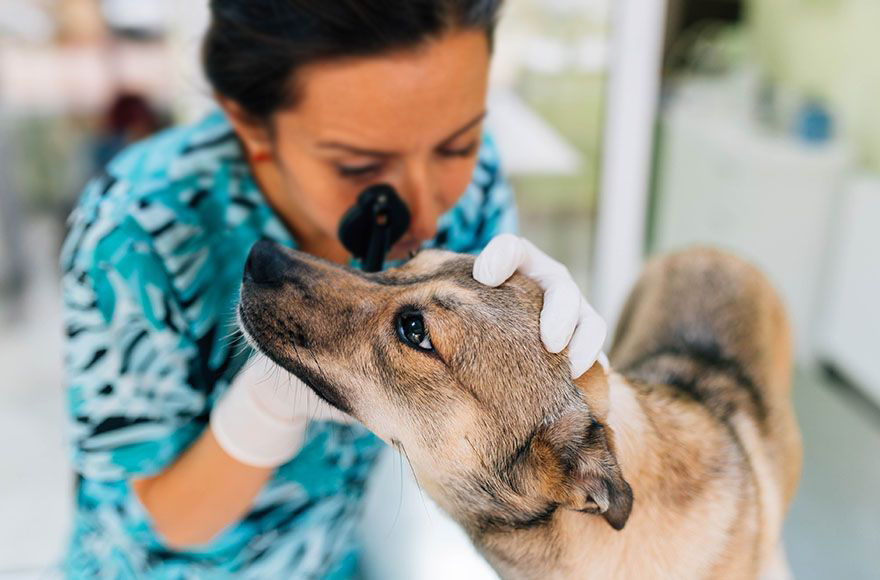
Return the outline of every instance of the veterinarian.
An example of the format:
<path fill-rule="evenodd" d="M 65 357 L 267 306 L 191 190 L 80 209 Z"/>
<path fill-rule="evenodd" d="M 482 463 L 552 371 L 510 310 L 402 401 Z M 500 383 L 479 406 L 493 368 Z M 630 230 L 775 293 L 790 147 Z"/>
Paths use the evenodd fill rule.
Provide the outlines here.
<path fill-rule="evenodd" d="M 87 186 L 75 210 L 61 258 L 72 459 L 77 476 L 74 530 L 64 569 L 70 577 L 253 578 L 348 578 L 357 572 L 356 520 L 365 482 L 382 443 L 359 425 L 307 419 L 339 416 L 293 377 L 261 381 L 242 371 L 251 353 L 236 331 L 234 312 L 245 259 L 255 241 L 267 238 L 341 264 L 352 260 L 335 235 L 341 218 L 368 184 L 391 183 L 411 211 L 411 226 L 387 257 L 394 261 L 421 247 L 440 247 L 459 252 L 480 252 L 474 275 L 481 282 L 498 286 L 518 268 L 546 288 L 541 335 L 548 349 L 558 352 L 567 346 L 574 376 L 583 373 L 595 360 L 604 338 L 604 324 L 586 303 L 565 268 L 516 236 L 493 237 L 516 229 L 516 211 L 491 139 L 482 132 L 493 31 L 502 0 L 365 0 L 358 2 L 316 2 L 309 0 L 211 0 L 211 24 L 204 43 L 203 65 L 221 107 L 197 123 L 172 129 L 125 149 Z"/>

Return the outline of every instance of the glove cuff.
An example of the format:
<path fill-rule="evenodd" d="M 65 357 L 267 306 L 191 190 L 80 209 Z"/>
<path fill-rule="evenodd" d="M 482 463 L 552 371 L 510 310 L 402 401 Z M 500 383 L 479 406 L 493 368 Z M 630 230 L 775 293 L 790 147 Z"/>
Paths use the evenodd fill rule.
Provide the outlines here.
<path fill-rule="evenodd" d="M 213 408 L 210 417 L 210 427 L 219 445 L 231 456 L 242 463 L 256 467 L 276 467 L 287 462 L 295 456 L 301 448 L 304 440 L 308 419 L 304 416 L 285 420 L 268 412 L 258 401 L 253 385 L 248 384 L 234 385 L 223 395 Z"/>

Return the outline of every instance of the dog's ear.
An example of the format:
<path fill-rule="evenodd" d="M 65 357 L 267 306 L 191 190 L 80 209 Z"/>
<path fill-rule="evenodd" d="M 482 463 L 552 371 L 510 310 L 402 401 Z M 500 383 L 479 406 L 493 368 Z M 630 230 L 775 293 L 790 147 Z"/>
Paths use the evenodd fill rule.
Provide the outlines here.
<path fill-rule="evenodd" d="M 622 529 L 626 523 L 632 510 L 633 498 L 631 487 L 624 478 L 614 450 L 612 433 L 608 427 L 594 418 L 583 419 L 587 414 L 581 412 L 569 412 L 542 428 L 532 443 L 533 461 L 537 462 L 544 489 L 548 496 L 562 508 L 600 515 L 616 530 Z"/>
<path fill-rule="evenodd" d="M 587 513 L 600 514 L 616 530 L 621 530 L 626 523 L 632 510 L 633 498 L 631 487 L 624 478 L 611 444 L 608 429 L 602 424 L 594 420 L 587 429 L 584 438 L 584 446 L 579 451 L 574 461 L 571 476 L 575 491 L 566 507 Z"/>
<path fill-rule="evenodd" d="M 616 530 L 623 529 L 632 510 L 633 498 L 631 487 L 624 478 L 616 456 L 613 433 L 607 425 L 609 398 L 609 385 L 604 369 L 597 363 L 574 383 L 582 397 L 559 416 L 540 427 L 521 450 L 516 453 L 517 460 L 512 462 L 507 475 L 521 492 L 542 497 L 565 509 L 600 515 Z"/>
<path fill-rule="evenodd" d="M 633 499 L 631 488 L 623 476 L 616 455 L 612 431 L 606 427 L 609 407 L 609 386 L 605 370 L 597 360 L 591 368 L 574 382 L 586 403 L 593 421 L 585 433 L 585 441 L 575 462 L 576 472 L 574 479 L 581 492 L 574 496 L 571 508 L 590 513 L 601 513 L 612 527 L 618 530 L 622 529 L 630 515 Z"/>
<path fill-rule="evenodd" d="M 564 508 L 592 514 L 601 514 L 616 531 L 622 529 L 629 517 L 633 502 L 632 488 L 623 477 L 615 451 L 613 433 L 606 423 L 608 414 L 608 383 L 605 373 L 597 364 L 575 382 L 582 395 L 584 405 L 566 412 L 540 430 L 532 441 L 531 450 L 532 466 L 536 469 L 544 494 Z"/>

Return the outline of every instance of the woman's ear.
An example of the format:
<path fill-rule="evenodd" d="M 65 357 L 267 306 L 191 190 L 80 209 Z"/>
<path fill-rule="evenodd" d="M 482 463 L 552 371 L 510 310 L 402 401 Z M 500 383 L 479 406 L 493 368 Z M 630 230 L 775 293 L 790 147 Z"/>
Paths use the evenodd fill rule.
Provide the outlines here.
<path fill-rule="evenodd" d="M 251 115 L 237 102 L 227 97 L 220 95 L 216 95 L 217 101 L 226 114 L 240 140 L 244 143 L 247 153 L 251 158 L 265 156 L 272 151 L 271 129 L 263 121 L 256 119 Z"/>

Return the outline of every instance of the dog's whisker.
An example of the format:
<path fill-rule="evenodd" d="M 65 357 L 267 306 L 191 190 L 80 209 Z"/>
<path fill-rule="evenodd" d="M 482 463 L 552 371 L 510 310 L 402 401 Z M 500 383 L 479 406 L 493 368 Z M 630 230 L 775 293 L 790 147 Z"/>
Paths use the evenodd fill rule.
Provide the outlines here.
<path fill-rule="evenodd" d="M 386 535 L 386 539 L 390 536 L 396 525 L 401 511 L 403 498 L 403 467 L 402 463 L 403 459 L 402 455 L 398 450 L 398 467 L 400 480 L 399 485 L 399 499 L 397 508 L 394 519 L 391 526 Z M 395 446 L 396 448 L 396 441 Z"/>
<path fill-rule="evenodd" d="M 331 384 L 327 376 L 324 372 L 313 351 L 307 349 L 312 358 L 312 359 L 317 367 L 322 379 L 326 383 Z"/>
<path fill-rule="evenodd" d="M 220 340 L 229 344 L 230 348 L 233 348 L 241 344 L 245 339 L 243 332 L 236 322 L 230 322 L 228 325 L 228 330 L 224 336 Z"/>
<path fill-rule="evenodd" d="M 306 349 L 315 364 L 322 379 L 329 384 L 329 381 L 327 376 L 316 357 L 313 351 Z M 327 410 L 322 404 L 316 410 L 317 420 L 323 420 Z M 293 343 L 294 349 L 301 365 L 302 363 L 298 349 L 295 343 Z M 321 417 L 317 417 L 318 413 Z"/>
<path fill-rule="evenodd" d="M 304 366 L 300 353 L 295 341 L 290 344 L 292 344 L 293 348 L 297 361 L 300 366 Z M 311 401 L 307 400 L 306 418 L 307 417 L 309 421 L 315 420 L 314 419 L 311 414 Z M 288 373 L 288 383 L 290 383 L 291 377 L 293 373 Z"/>
<path fill-rule="evenodd" d="M 228 339 L 238 334 L 241 334 L 241 330 L 236 320 L 231 320 L 226 323 L 226 333 L 223 338 Z"/>
<path fill-rule="evenodd" d="M 242 368 L 240 372 L 251 371 L 261 360 L 265 364 L 267 360 L 265 356 L 258 352 L 255 352 L 249 359 Z M 268 369 L 266 372 L 268 373 Z"/>
<path fill-rule="evenodd" d="M 278 389 L 281 388 L 279 377 L 279 373 L 283 371 L 278 365 L 273 365 L 273 366 L 270 372 L 270 379 L 275 386 L 276 394 Z"/>
<path fill-rule="evenodd" d="M 301 366 L 303 366 L 303 362 L 298 348 L 297 347 L 296 342 L 292 342 L 293 349 L 298 362 Z"/>
<path fill-rule="evenodd" d="M 240 336 L 232 332 L 221 340 L 227 342 L 230 348 L 234 348 L 240 344 L 241 340 Z"/>
<path fill-rule="evenodd" d="M 231 340 L 231 343 L 237 346 L 240 345 L 247 344 L 247 341 L 244 335 L 241 331 L 237 331 L 231 336 L 235 337 Z"/>
<path fill-rule="evenodd" d="M 430 521 L 430 514 L 428 510 L 427 506 L 425 502 L 423 490 L 421 485 L 415 472 L 411 462 L 402 443 L 398 441 L 397 443 L 408 463 L 415 482 L 419 491 L 423 507 L 428 518 Z"/>
<path fill-rule="evenodd" d="M 224 325 L 226 334 L 223 338 L 226 340 L 237 334 L 241 334 L 241 330 L 238 318 L 237 307 L 230 308 L 228 319 Z"/>
<path fill-rule="evenodd" d="M 248 346 L 247 342 L 242 340 L 229 346 L 233 349 L 233 357 L 237 358 L 241 356 L 247 352 Z"/>

